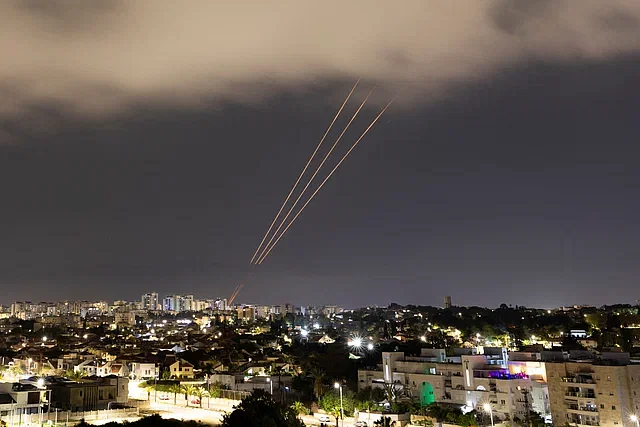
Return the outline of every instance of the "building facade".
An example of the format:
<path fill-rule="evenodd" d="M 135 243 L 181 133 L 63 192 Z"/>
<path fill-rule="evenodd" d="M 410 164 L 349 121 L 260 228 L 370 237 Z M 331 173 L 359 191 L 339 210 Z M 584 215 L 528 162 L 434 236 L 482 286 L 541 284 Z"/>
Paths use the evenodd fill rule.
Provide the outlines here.
<path fill-rule="evenodd" d="M 403 352 L 382 352 L 382 365 L 377 370 L 358 370 L 359 389 L 367 387 L 386 387 L 393 386 L 397 395 L 414 400 L 418 400 L 425 406 L 434 403 L 459 405 L 464 411 L 478 410 L 482 411 L 485 404 L 489 404 L 496 418 L 503 420 L 526 419 L 528 412 L 527 408 L 546 416 L 550 413 L 548 391 L 539 362 L 532 362 L 532 373 L 527 373 L 528 365 L 522 362 L 508 362 L 500 350 L 490 354 L 464 354 L 448 357 L 443 350 L 425 349 L 420 357 L 407 357 Z"/>
<path fill-rule="evenodd" d="M 571 425 L 586 426 L 621 427 L 625 426 L 635 427 L 636 423 L 631 420 L 630 416 L 640 414 L 640 365 L 601 360 L 599 361 L 574 361 L 552 362 L 545 363 L 550 396 L 551 411 L 554 424 L 559 425 L 567 423 Z"/>

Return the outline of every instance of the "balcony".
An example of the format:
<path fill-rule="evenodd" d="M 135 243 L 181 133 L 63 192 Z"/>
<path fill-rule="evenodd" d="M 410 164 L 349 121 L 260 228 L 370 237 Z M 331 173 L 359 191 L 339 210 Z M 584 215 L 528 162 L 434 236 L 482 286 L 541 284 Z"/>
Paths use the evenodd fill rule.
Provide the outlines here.
<path fill-rule="evenodd" d="M 600 426 L 600 424 L 598 420 L 580 419 L 582 417 L 573 417 L 568 419 L 568 421 L 570 425 L 586 426 Z"/>
<path fill-rule="evenodd" d="M 561 381 L 567 383 L 588 384 L 595 384 L 595 382 L 592 378 L 580 377 L 563 377 Z"/>
<path fill-rule="evenodd" d="M 565 394 L 565 398 L 588 398 L 595 399 L 596 397 L 595 393 L 593 392 L 586 392 L 580 391 L 582 392 L 571 391 L 567 391 Z"/>
<path fill-rule="evenodd" d="M 598 408 L 594 405 L 588 405 L 568 404 L 566 411 L 568 413 L 572 413 L 578 415 L 584 415 L 593 416 L 594 413 L 598 414 Z"/>

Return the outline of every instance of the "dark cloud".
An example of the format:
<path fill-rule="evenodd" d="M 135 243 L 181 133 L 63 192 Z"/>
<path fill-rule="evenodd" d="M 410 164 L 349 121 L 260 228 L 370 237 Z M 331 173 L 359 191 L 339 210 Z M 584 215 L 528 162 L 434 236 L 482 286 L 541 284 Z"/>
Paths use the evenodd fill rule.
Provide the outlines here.
<path fill-rule="evenodd" d="M 545 20 L 551 20 L 549 14 L 553 13 L 555 7 L 559 6 L 564 0 L 499 0 L 490 11 L 490 17 L 499 30 L 511 36 L 526 37 L 540 30 L 535 28 L 534 24 L 543 22 Z"/>
<path fill-rule="evenodd" d="M 631 32 L 637 34 L 640 30 L 640 17 L 625 9 L 620 8 L 607 11 L 599 18 L 600 22 L 607 30 L 615 32 Z"/>
<path fill-rule="evenodd" d="M 398 104 L 438 100 L 452 83 L 486 78 L 510 63 L 529 57 L 552 59 L 578 57 L 601 59 L 637 51 L 640 47 L 640 35 L 633 22 L 640 18 L 640 3 L 635 0 L 582 0 L 578 2 L 555 0 L 430 1 L 414 0 L 373 4 L 368 0 L 316 2 L 270 0 L 246 3 L 193 0 L 188 2 L 45 0 L 0 2 L 3 24 L 0 28 L 0 53 L 6 60 L 0 70 L 0 96 L 4 101 L 0 107 L 0 115 L 15 117 L 42 104 L 55 104 L 67 114 L 98 118 L 122 113 L 145 104 L 198 108 L 203 103 L 231 101 L 240 102 L 261 102 L 281 90 L 300 90 L 327 80 L 363 78 L 386 87 L 410 86 Z M 611 27 L 625 29 L 612 34 Z"/>

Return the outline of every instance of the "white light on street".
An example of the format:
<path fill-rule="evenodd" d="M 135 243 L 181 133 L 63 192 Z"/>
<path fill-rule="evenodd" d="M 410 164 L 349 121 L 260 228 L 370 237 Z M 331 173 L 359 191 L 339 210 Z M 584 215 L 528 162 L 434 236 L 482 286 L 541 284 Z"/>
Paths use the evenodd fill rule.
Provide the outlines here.
<path fill-rule="evenodd" d="M 372 349 L 373 351 L 374 347 L 373 343 L 369 343 L 367 346 L 367 349 L 371 351 Z"/>

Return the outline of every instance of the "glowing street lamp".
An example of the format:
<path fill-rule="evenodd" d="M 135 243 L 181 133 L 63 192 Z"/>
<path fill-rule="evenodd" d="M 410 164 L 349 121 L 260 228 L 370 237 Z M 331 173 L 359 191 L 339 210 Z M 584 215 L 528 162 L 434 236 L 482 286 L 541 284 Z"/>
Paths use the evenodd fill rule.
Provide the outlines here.
<path fill-rule="evenodd" d="M 303 328 L 300 332 L 301 336 L 303 337 L 307 337 L 309 333 L 308 330 L 304 329 Z"/>
<path fill-rule="evenodd" d="M 637 427 L 640 427 L 640 420 L 638 416 L 634 414 L 630 416 L 630 420 L 633 422 L 635 422 Z"/>
<path fill-rule="evenodd" d="M 483 406 L 484 411 L 490 414 L 491 423 L 492 427 L 494 427 L 494 422 L 492 408 L 490 404 L 489 403 L 485 403 Z"/>
<path fill-rule="evenodd" d="M 266 381 L 269 383 L 270 387 L 270 394 L 273 395 L 273 383 L 271 378 L 267 378 Z"/>
<path fill-rule="evenodd" d="M 374 347 L 373 343 L 369 343 L 367 346 L 367 348 L 370 352 L 371 351 L 375 348 Z"/>
<path fill-rule="evenodd" d="M 334 388 L 339 389 L 340 401 L 341 421 L 342 426 L 344 426 L 344 417 L 343 402 L 343 398 L 342 387 L 340 383 L 336 382 L 334 385 Z"/>
<path fill-rule="evenodd" d="M 351 341 L 350 339 L 347 344 L 351 347 L 358 348 L 362 347 L 362 338 L 358 337 L 354 337 Z"/>

